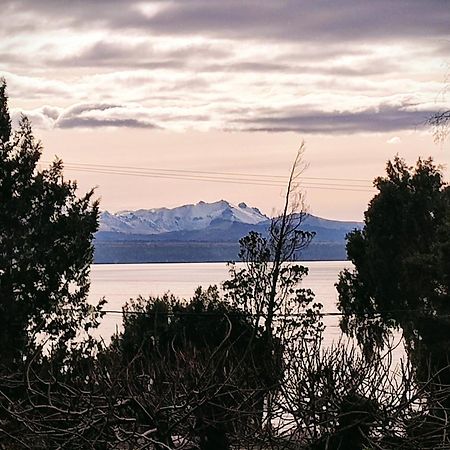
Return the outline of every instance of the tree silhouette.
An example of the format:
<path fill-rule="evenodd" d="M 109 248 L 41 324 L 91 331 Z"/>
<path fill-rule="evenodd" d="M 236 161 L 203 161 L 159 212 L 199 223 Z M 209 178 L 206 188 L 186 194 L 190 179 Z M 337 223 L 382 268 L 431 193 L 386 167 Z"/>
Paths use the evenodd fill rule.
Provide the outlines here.
<path fill-rule="evenodd" d="M 9 141 L 11 133 L 11 121 L 10 117 L 7 103 L 6 88 L 6 81 L 4 78 L 0 78 L 0 143 Z"/>
<path fill-rule="evenodd" d="M 76 196 L 77 183 L 65 180 L 62 172 L 63 166 L 61 160 L 56 160 L 48 169 L 39 170 L 37 166 L 41 153 L 41 144 L 34 138 L 30 123 L 26 117 L 22 117 L 18 129 L 11 135 L 10 120 L 5 92 L 6 84 L 4 79 L 0 86 L 0 228 L 0 314 L 2 325 L 0 329 L 0 364 L 7 366 L 21 363 L 29 352 L 45 342 L 56 352 L 63 352 L 80 331 L 85 331 L 97 324 L 101 305 L 91 306 L 86 301 L 89 285 L 89 273 L 93 255 L 92 239 L 98 225 L 98 203 L 92 199 L 92 190 L 80 198 Z"/>
<path fill-rule="evenodd" d="M 449 133 L 450 119 L 450 110 L 444 110 L 438 112 L 434 114 L 428 119 L 428 123 L 432 126 L 433 130 L 434 137 L 436 142 L 443 142 L 447 137 Z"/>
<path fill-rule="evenodd" d="M 386 336 L 393 327 L 400 327 L 418 367 L 431 357 L 437 368 L 443 368 L 450 353 L 450 337 L 448 320 L 450 288 L 450 190 L 444 182 L 441 170 L 431 159 L 425 160 L 419 159 L 415 168 L 409 168 L 401 158 L 397 157 L 387 165 L 387 176 L 375 179 L 375 185 L 379 192 L 371 201 L 365 215 L 364 229 L 352 232 L 348 237 L 347 252 L 355 267 L 354 271 L 347 270 L 341 273 L 337 287 L 339 294 L 339 308 L 344 313 L 341 325 L 344 331 L 356 337 L 369 354 L 374 345 L 382 345 Z"/>

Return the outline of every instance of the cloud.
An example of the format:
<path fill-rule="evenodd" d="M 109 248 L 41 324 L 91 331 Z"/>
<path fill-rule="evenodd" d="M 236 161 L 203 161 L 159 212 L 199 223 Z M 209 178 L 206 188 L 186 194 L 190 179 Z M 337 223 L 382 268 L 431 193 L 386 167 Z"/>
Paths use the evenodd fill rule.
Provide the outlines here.
<path fill-rule="evenodd" d="M 401 139 L 397 136 L 395 136 L 391 138 L 386 141 L 387 144 L 391 145 L 395 145 L 401 143 Z"/>
<path fill-rule="evenodd" d="M 39 25 L 40 20 L 47 25 L 62 26 L 89 30 L 94 26 L 112 30 L 129 29 L 143 29 L 154 33 L 236 37 L 251 39 L 263 38 L 268 40 L 330 42 L 337 40 L 388 40 L 393 37 L 412 38 L 421 36 L 430 38 L 447 36 L 450 13 L 447 0 L 376 0 L 341 0 L 336 5 L 328 0 L 284 0 L 276 2 L 269 0 L 230 0 L 219 2 L 207 0 L 180 0 L 148 2 L 144 4 L 152 8 L 142 8 L 143 2 L 137 0 L 124 2 L 120 0 L 39 0 L 4 0 L 2 6 L 4 13 L 18 18 L 8 26 L 24 26 L 28 23 Z"/>
<path fill-rule="evenodd" d="M 31 121 L 35 127 L 47 129 L 56 128 L 86 128 L 109 127 L 150 128 L 152 129 L 161 127 L 152 122 L 151 113 L 140 106 L 132 105 L 104 104 L 77 104 L 65 109 L 48 106 L 25 111 L 12 110 L 13 123 L 17 124 L 18 118 L 21 114 L 25 114 Z"/>
<path fill-rule="evenodd" d="M 423 123 L 442 89 L 439 77 L 438 61 L 450 50 L 446 41 L 450 11 L 447 0 L 378 0 L 342 0 L 334 3 L 327 0 L 260 0 L 212 2 L 208 0 L 172 0 L 168 1 L 76 0 L 4 0 L 1 11 L 5 19 L 0 34 L 0 74 L 5 74 L 14 108 L 28 111 L 36 126 L 65 128 L 110 126 L 185 129 L 210 129 L 292 131 L 315 133 L 346 133 L 390 131 L 413 128 Z"/>
<path fill-rule="evenodd" d="M 425 125 L 426 120 L 430 115 L 432 111 L 418 111 L 401 107 L 385 105 L 379 107 L 366 109 L 361 111 L 328 112 L 309 110 L 311 111 L 299 111 L 293 110 L 287 113 L 278 111 L 266 116 L 249 119 L 243 119 L 233 124 L 242 130 L 250 131 L 285 132 L 291 131 L 312 134 L 353 134 L 363 132 L 382 132 L 415 129 Z"/>
<path fill-rule="evenodd" d="M 14 108 L 11 112 L 13 127 L 17 127 L 21 116 L 24 114 L 29 118 L 33 126 L 37 128 L 44 129 L 49 129 L 53 128 L 56 120 L 62 112 L 63 109 L 47 105 L 42 107 L 31 110 L 23 111 Z"/>
<path fill-rule="evenodd" d="M 46 78 L 39 76 L 35 77 L 22 75 L 18 75 L 14 73 L 0 70 L 0 76 L 5 78 L 7 82 L 8 93 L 10 98 L 16 98 L 41 99 L 46 96 L 63 97 L 70 96 L 73 91 L 72 86 L 68 83 Z"/>
<path fill-rule="evenodd" d="M 150 41 L 141 39 L 137 42 L 124 39 L 120 41 L 107 39 L 102 39 L 62 57 L 55 55 L 46 58 L 46 63 L 51 66 L 68 67 L 111 67 L 118 68 L 125 67 L 155 69 L 161 68 L 177 70 L 184 69 L 192 59 L 206 61 L 212 59 L 223 60 L 229 56 L 230 52 L 224 48 L 215 48 L 211 45 L 201 44 L 179 45 L 175 48 L 169 49 L 162 49 L 157 47 Z"/>
<path fill-rule="evenodd" d="M 103 127 L 120 127 L 143 128 L 160 128 L 156 124 L 152 122 L 150 115 L 145 109 L 138 106 L 130 105 L 108 104 L 79 104 L 70 107 L 63 111 L 55 121 L 55 127 L 60 128 L 69 128 L 84 127 L 88 128 Z"/>
<path fill-rule="evenodd" d="M 48 106 L 24 112 L 37 128 L 87 128 L 110 127 L 146 128 L 153 129 L 164 128 L 173 130 L 190 128 L 197 129 L 224 129 L 229 131 L 266 132 L 299 132 L 307 134 L 352 134 L 364 132 L 384 132 L 418 128 L 424 125 L 432 111 L 418 111 L 406 106 L 382 105 L 376 108 L 369 108 L 359 111 L 335 111 L 327 112 L 305 108 L 292 108 L 288 112 L 269 108 L 253 109 L 237 108 L 217 110 L 211 115 L 207 109 L 175 109 L 155 107 L 149 108 L 136 104 L 83 103 L 73 105 L 65 109 Z M 394 144 L 400 142 L 399 137 L 393 137 L 387 143 Z M 14 117 L 18 116 L 18 111 L 14 111 Z"/>
<path fill-rule="evenodd" d="M 330 42 L 337 39 L 350 41 L 359 40 L 387 40 L 394 37 L 410 38 L 420 36 L 447 36 L 450 17 L 448 2 L 444 0 L 430 0 L 426 2 L 418 0 L 380 0 L 375 2 L 371 0 L 341 0 L 334 6 L 327 0 L 287 0 L 276 2 L 269 0 L 249 0 L 245 2 L 230 0 L 222 2 L 212 2 L 208 0 L 178 0 L 169 3 L 150 17 L 136 14 L 111 18 L 111 22 L 116 26 L 143 28 L 161 33 L 198 34 L 213 36 L 232 36 L 251 39 L 264 38 L 269 40 L 296 41 L 296 40 Z"/>

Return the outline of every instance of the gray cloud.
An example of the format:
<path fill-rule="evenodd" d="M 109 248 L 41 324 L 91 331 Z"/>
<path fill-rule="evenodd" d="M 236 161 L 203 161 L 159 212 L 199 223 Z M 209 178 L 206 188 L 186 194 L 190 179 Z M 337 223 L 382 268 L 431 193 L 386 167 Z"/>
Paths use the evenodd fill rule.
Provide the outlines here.
<path fill-rule="evenodd" d="M 203 44 L 195 44 L 187 45 L 171 50 L 158 50 L 148 43 L 133 44 L 122 42 L 104 40 L 100 40 L 87 48 L 77 51 L 73 54 L 59 59 L 54 57 L 47 59 L 47 64 L 65 67 L 69 66 L 84 67 L 93 67 L 106 66 L 118 68 L 119 67 L 126 67 L 154 69 L 160 68 L 173 69 L 180 69 L 185 68 L 191 59 L 198 59 L 202 60 L 215 59 L 222 59 L 230 56 L 230 52 L 224 49 L 214 48 L 209 45 Z"/>
<path fill-rule="evenodd" d="M 263 38 L 268 40 L 333 42 L 337 39 L 350 41 L 371 40 L 385 41 L 392 38 L 437 37 L 447 36 L 450 19 L 448 0 L 358 0 L 341 0 L 335 3 L 328 0 L 282 0 L 275 2 L 271 0 L 230 0 L 218 2 L 207 0 L 181 0 L 154 2 L 162 6 L 161 11 L 151 16 L 146 15 L 136 7 L 141 2 L 114 0 L 39 0 L 4 0 L 3 6 L 8 14 L 18 14 L 24 10 L 36 18 L 54 18 L 56 26 L 90 27 L 94 24 L 114 29 L 146 29 L 157 33 L 182 34 L 195 34 L 226 37 L 236 36 L 251 39 Z"/>
<path fill-rule="evenodd" d="M 172 50 L 155 49 L 150 43 L 133 44 L 106 40 L 100 40 L 86 48 L 76 51 L 70 55 L 59 58 L 53 56 L 45 60 L 46 65 L 60 67 L 101 67 L 139 69 L 165 69 L 183 71 L 194 71 L 198 73 L 246 73 L 319 74 L 348 77 L 378 75 L 401 70 L 401 65 L 397 62 L 372 55 L 350 50 L 339 45 L 321 46 L 314 46 L 314 53 L 311 48 L 298 54 L 290 53 L 284 53 L 262 60 L 257 56 L 246 57 L 243 61 L 239 61 L 239 53 L 233 53 L 232 49 L 218 48 L 204 44 L 194 44 L 178 47 Z M 332 61 L 338 55 L 345 51 L 348 56 L 364 58 L 360 63 L 354 61 L 352 65 L 338 64 L 323 65 L 326 60 Z M 24 63 L 25 59 L 16 57 L 11 54 L 6 54 L 6 60 Z"/>
<path fill-rule="evenodd" d="M 353 134 L 361 132 L 385 132 L 416 129 L 424 126 L 433 111 L 416 110 L 388 105 L 382 105 L 376 108 L 371 108 L 357 112 L 324 112 L 311 110 L 307 111 L 292 111 L 288 112 L 272 111 L 272 114 L 249 119 L 243 118 L 236 122 L 234 126 L 246 131 L 291 132 L 300 132 L 310 134 Z"/>
<path fill-rule="evenodd" d="M 182 33 L 204 33 L 216 35 L 234 35 L 250 37 L 263 37 L 267 39 L 318 41 L 332 42 L 336 39 L 353 41 L 363 39 L 386 40 L 395 37 L 408 38 L 418 36 L 444 36 L 448 34 L 448 25 L 450 21 L 450 10 L 447 0 L 397 0 L 393 2 L 389 0 L 361 0 L 357 2 L 353 0 L 341 0 L 335 3 L 328 0 L 303 1 L 295 0 L 287 0 L 278 2 L 268 1 L 248 1 L 244 3 L 240 1 L 214 2 L 203 0 L 186 1 L 182 0 L 163 10 L 142 24 L 162 32 L 168 31 Z"/>
<path fill-rule="evenodd" d="M 318 66 L 314 64 L 299 64 L 300 58 L 290 59 L 288 57 L 275 59 L 273 62 L 264 62 L 252 61 L 236 63 L 201 65 L 202 72 L 233 72 L 237 73 L 241 72 L 254 73 L 304 74 L 316 74 L 337 76 L 350 77 L 356 77 L 387 74 L 401 69 L 400 65 L 392 61 L 387 61 L 380 58 L 373 58 L 360 64 L 348 65 L 338 64 L 327 66 Z"/>
<path fill-rule="evenodd" d="M 69 118 L 65 118 L 62 122 L 58 121 L 56 125 L 58 129 L 59 128 L 86 128 L 109 127 L 116 127 L 139 128 L 148 128 L 152 129 L 161 128 L 157 126 L 148 122 L 130 118 L 131 119 L 101 119 L 94 117 L 71 117 Z"/>
<path fill-rule="evenodd" d="M 45 106 L 32 110 L 23 111 L 15 110 L 12 111 L 13 122 L 16 126 L 22 113 L 26 115 L 36 127 L 45 129 L 58 128 L 66 129 L 73 128 L 119 127 L 140 128 L 145 128 L 156 129 L 161 127 L 152 122 L 150 113 L 143 108 L 134 106 L 114 104 L 77 104 L 65 109 L 51 106 Z"/>
<path fill-rule="evenodd" d="M 411 98 L 423 109 L 429 109 L 440 90 L 439 81 L 432 78 L 437 72 L 435 60 L 449 55 L 448 26 L 450 15 L 448 0 L 340 0 L 336 3 L 329 0 L 227 0 L 216 2 L 209 0 L 172 0 L 146 3 L 157 7 L 146 13 L 141 7 L 145 2 L 116 0 L 2 0 L 4 24 L 0 28 L 0 64 L 8 81 L 10 97 L 22 100 L 36 126 L 66 128 L 116 126 L 128 127 L 171 128 L 301 131 L 307 133 L 355 133 L 361 131 L 390 131 L 414 128 L 426 119 L 428 112 L 417 112 L 401 99 Z M 36 107 L 45 103 L 59 107 Z M 328 112 L 333 109 L 346 112 Z"/>
<path fill-rule="evenodd" d="M 279 110 L 268 108 L 234 108 L 222 111 L 222 128 L 229 131 L 270 132 L 299 132 L 307 134 L 353 134 L 361 132 L 388 132 L 420 128 L 424 126 L 427 118 L 434 112 L 430 110 L 417 110 L 409 105 L 391 105 L 383 104 L 375 108 L 368 108 L 359 112 L 345 111 L 325 112 L 308 108 L 295 108 Z M 178 115 L 169 111 L 155 111 L 138 105 L 100 104 L 77 104 L 65 109 L 48 106 L 25 112 L 35 126 L 43 128 L 81 128 L 114 127 L 145 128 L 156 129 L 161 128 L 160 123 L 167 125 L 181 121 L 208 124 L 212 118 L 205 114 L 192 114 Z M 18 111 L 14 111 L 14 117 L 18 116 Z"/>
<path fill-rule="evenodd" d="M 60 128 L 70 128 L 85 127 L 90 128 L 111 126 L 116 127 L 149 128 L 160 128 L 153 123 L 145 112 L 135 108 L 126 105 L 112 104 L 79 104 L 68 108 L 61 113 L 55 121 L 55 127 Z"/>
<path fill-rule="evenodd" d="M 54 120 L 54 121 L 58 119 L 61 113 L 61 108 L 54 107 L 50 106 L 45 106 L 40 109 L 40 110 L 42 114 L 50 119 Z"/>

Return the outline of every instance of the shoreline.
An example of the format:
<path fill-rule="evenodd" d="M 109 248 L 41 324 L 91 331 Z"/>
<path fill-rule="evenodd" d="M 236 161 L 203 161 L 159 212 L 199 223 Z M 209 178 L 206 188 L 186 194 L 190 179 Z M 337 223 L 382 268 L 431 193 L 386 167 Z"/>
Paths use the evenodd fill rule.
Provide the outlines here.
<path fill-rule="evenodd" d="M 242 263 L 242 261 L 232 261 L 226 260 L 220 261 L 216 260 L 192 261 L 178 260 L 180 261 L 151 261 L 121 262 L 94 262 L 90 265 L 137 265 L 176 264 L 219 264 L 238 263 Z M 344 260 L 340 259 L 308 259 L 306 260 L 293 260 L 288 262 L 293 263 L 315 263 L 322 262 L 320 263 L 333 262 L 335 263 L 340 262 L 344 263 L 349 261 L 348 259 Z"/>

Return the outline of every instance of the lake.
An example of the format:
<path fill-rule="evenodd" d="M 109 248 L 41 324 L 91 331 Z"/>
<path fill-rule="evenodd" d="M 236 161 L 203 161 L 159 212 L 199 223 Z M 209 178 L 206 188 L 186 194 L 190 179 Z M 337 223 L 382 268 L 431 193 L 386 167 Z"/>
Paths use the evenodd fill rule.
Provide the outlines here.
<path fill-rule="evenodd" d="M 225 263 L 154 263 L 150 264 L 96 264 L 91 267 L 91 287 L 89 300 L 94 303 L 104 296 L 108 302 L 104 309 L 109 311 L 104 317 L 96 334 L 102 337 L 107 344 L 112 334 L 121 328 L 122 318 L 121 309 L 125 302 L 140 295 L 146 297 L 160 295 L 169 292 L 181 298 L 190 298 L 198 286 L 206 287 L 213 284 L 220 285 L 228 276 L 228 269 Z M 350 261 L 314 261 L 300 263 L 309 268 L 309 274 L 304 279 L 301 287 L 310 288 L 315 294 L 315 298 L 324 305 L 323 312 L 337 312 L 337 293 L 335 285 L 338 279 L 338 275 L 343 269 L 353 267 Z M 342 336 L 339 326 L 339 316 L 324 316 L 323 321 L 326 326 L 323 343 L 326 348 Z M 406 354 L 399 331 L 394 333 L 393 342 L 395 346 L 392 354 L 393 358 L 391 368 L 395 373 L 398 369 L 400 360 L 405 358 Z"/>
<path fill-rule="evenodd" d="M 121 327 L 121 308 L 126 301 L 139 295 L 146 297 L 159 295 L 169 292 L 181 298 L 190 298 L 198 286 L 206 287 L 213 284 L 219 285 L 228 278 L 228 269 L 226 263 L 165 263 L 161 264 L 97 264 L 92 266 L 91 275 L 91 287 L 89 300 L 94 303 L 104 296 L 108 302 L 104 309 L 108 311 L 115 311 L 106 313 L 98 332 L 107 342 L 111 335 Z M 311 289 L 315 293 L 316 299 L 324 305 L 323 312 L 336 312 L 337 292 L 334 285 L 337 281 L 339 272 L 346 268 L 353 267 L 349 261 L 315 261 L 301 263 L 309 268 L 309 274 L 304 280 L 302 286 Z M 338 326 L 339 318 L 334 316 L 324 318 L 325 325 L 327 326 L 325 340 L 330 342 L 340 336 L 340 331 Z"/>

